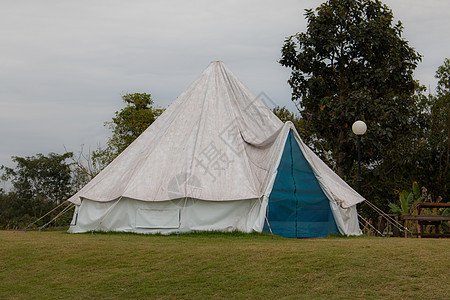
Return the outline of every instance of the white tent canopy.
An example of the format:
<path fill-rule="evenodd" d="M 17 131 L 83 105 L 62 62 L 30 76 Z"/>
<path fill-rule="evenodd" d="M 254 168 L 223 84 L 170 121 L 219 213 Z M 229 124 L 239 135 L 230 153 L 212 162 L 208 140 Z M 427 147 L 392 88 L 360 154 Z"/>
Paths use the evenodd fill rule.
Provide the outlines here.
<path fill-rule="evenodd" d="M 364 200 L 317 157 L 301 140 L 291 123 L 283 124 L 221 61 L 211 62 L 208 67 L 167 109 L 157 120 L 107 167 L 69 200 L 77 206 L 69 232 L 83 232 L 92 230 L 125 231 L 148 233 L 161 232 L 165 233 L 198 230 L 240 230 L 246 232 L 256 231 L 261 232 L 265 226 L 270 229 L 270 201 L 274 184 L 282 191 L 283 183 L 279 165 L 283 160 L 287 140 L 295 139 L 295 149 L 289 153 L 306 161 L 310 170 L 325 196 L 338 230 L 343 234 L 360 234 L 355 208 L 356 204 Z M 286 177 L 295 184 L 299 177 L 293 173 Z M 301 198 L 296 190 L 295 198 Z M 292 161 L 292 166 L 296 166 L 296 162 Z"/>

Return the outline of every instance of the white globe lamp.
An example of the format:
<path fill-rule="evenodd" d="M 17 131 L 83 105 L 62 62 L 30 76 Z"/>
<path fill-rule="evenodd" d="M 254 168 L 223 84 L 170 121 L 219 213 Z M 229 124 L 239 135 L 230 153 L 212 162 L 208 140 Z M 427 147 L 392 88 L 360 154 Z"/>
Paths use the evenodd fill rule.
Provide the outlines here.
<path fill-rule="evenodd" d="M 355 122 L 354 122 L 352 126 L 352 130 L 356 135 L 361 136 L 359 135 L 364 135 L 367 129 L 367 126 L 363 121 L 359 120 Z"/>

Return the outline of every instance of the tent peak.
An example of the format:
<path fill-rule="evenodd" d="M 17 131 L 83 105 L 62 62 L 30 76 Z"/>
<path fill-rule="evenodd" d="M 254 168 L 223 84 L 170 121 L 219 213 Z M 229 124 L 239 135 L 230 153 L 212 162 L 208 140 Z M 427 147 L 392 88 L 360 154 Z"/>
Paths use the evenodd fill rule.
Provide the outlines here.
<path fill-rule="evenodd" d="M 220 60 L 214 60 L 216 61 L 211 61 L 207 68 L 207 69 L 212 68 L 218 68 L 216 67 L 222 68 L 226 68 L 224 62 Z"/>

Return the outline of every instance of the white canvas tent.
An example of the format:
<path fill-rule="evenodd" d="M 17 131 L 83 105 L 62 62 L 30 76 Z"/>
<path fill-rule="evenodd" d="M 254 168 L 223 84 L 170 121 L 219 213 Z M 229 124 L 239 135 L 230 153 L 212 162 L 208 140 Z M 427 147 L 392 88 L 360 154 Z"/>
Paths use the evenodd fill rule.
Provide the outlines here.
<path fill-rule="evenodd" d="M 178 97 L 156 121 L 108 166 L 81 190 L 69 199 L 76 207 L 69 232 L 75 233 L 95 230 L 146 233 L 162 233 L 216 230 L 226 231 L 237 230 L 247 232 L 267 230 L 287 237 L 322 236 L 334 231 L 351 236 L 360 234 L 355 205 L 364 200 L 319 159 L 302 141 L 291 122 L 284 124 L 221 62 L 216 61 L 211 63 L 197 79 Z"/>

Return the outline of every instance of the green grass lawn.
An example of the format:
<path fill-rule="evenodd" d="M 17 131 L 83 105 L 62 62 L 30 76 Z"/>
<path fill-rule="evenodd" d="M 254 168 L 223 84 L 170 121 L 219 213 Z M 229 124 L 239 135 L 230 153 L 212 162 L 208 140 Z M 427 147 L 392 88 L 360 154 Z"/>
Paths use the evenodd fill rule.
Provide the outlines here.
<path fill-rule="evenodd" d="M 0 299 L 55 299 L 66 298 L 77 299 L 154 298 L 165 299 L 228 298 L 277 299 L 352 298 L 431 299 L 449 299 L 450 291 L 450 239 L 358 238 L 287 239 L 263 234 L 223 234 L 219 233 L 164 236 L 125 234 L 70 234 L 63 232 L 24 232 L 0 231 Z"/>

